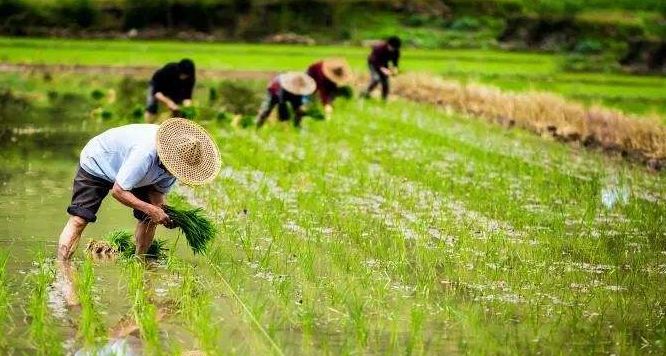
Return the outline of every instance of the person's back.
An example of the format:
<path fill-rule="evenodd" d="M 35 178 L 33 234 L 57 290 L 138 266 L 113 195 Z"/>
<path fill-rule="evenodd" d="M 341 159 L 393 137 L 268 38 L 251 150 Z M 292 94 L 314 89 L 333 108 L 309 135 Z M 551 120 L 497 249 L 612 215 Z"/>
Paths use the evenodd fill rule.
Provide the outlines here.
<path fill-rule="evenodd" d="M 152 124 L 132 124 L 110 129 L 91 139 L 82 150 L 80 158 L 80 165 L 87 172 L 99 178 L 112 182 L 118 181 L 136 186 L 154 184 L 163 180 L 172 180 L 170 175 L 163 169 L 159 167 L 156 145 L 156 137 L 159 126 Z M 124 165 L 132 169 L 141 168 L 137 171 L 146 173 L 145 177 L 126 177 L 122 170 Z"/>

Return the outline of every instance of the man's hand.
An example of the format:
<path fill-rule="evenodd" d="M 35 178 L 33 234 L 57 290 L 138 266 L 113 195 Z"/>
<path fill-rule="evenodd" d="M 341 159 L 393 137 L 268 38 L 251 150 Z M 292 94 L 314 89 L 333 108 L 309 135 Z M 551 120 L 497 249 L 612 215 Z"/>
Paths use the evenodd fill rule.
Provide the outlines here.
<path fill-rule="evenodd" d="M 151 218 L 152 223 L 160 224 L 165 226 L 169 225 L 169 227 L 172 223 L 170 218 L 169 217 L 162 208 L 157 206 L 151 205 L 151 208 L 147 209 L 148 210 L 144 212 Z"/>
<path fill-rule="evenodd" d="M 184 100 L 183 101 L 183 106 L 187 107 L 192 106 L 192 100 L 190 99 L 186 99 Z"/>
<path fill-rule="evenodd" d="M 390 76 L 392 73 L 393 72 L 389 69 L 385 67 L 381 67 L 380 70 L 382 73 L 388 76 Z"/>

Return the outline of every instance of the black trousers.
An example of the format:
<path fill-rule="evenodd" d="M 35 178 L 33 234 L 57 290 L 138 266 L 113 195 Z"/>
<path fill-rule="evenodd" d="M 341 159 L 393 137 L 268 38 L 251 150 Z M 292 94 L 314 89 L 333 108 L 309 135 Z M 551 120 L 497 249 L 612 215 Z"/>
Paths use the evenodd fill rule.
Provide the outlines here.
<path fill-rule="evenodd" d="M 372 91 L 377 87 L 377 85 L 381 84 L 382 96 L 383 99 L 386 100 L 388 96 L 390 90 L 389 83 L 389 77 L 378 69 L 373 66 L 374 65 L 369 64 L 370 76 L 370 82 L 365 93 L 368 97 Z"/>

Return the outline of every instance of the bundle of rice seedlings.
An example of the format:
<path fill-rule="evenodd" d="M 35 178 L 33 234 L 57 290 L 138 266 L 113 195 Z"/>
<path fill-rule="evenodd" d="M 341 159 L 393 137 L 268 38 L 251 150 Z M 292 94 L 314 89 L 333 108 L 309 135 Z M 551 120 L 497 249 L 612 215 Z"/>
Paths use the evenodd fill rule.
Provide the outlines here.
<path fill-rule="evenodd" d="M 352 99 L 354 95 L 354 92 L 351 86 L 344 86 L 337 88 L 337 96 L 344 99 Z"/>
<path fill-rule="evenodd" d="M 135 254 L 136 247 L 133 238 L 134 238 L 133 234 L 128 231 L 124 230 L 116 230 L 109 233 L 104 236 L 104 240 L 120 255 L 129 256 Z"/>
<path fill-rule="evenodd" d="M 201 253 L 206 251 L 209 242 L 215 237 L 217 230 L 214 224 L 205 214 L 201 208 L 188 209 L 184 208 L 178 208 L 171 206 L 165 206 L 164 210 L 177 227 L 178 226 L 184 234 L 189 246 L 195 254 Z"/>
<path fill-rule="evenodd" d="M 325 120 L 325 116 L 321 109 L 317 107 L 311 107 L 304 112 L 304 116 L 307 116 L 315 120 Z"/>
<path fill-rule="evenodd" d="M 168 248 L 166 248 L 166 240 L 154 238 L 146 253 L 147 256 L 155 258 L 161 258 L 166 256 L 166 251 L 168 251 Z"/>
<path fill-rule="evenodd" d="M 133 234 L 131 232 L 124 230 L 116 230 L 106 234 L 100 241 L 92 240 L 89 242 L 86 248 L 88 252 L 97 255 L 131 257 L 136 254 L 136 247 Z M 168 249 L 166 247 L 166 241 L 155 238 L 147 250 L 146 255 L 156 258 L 161 258 L 165 256 Z"/>

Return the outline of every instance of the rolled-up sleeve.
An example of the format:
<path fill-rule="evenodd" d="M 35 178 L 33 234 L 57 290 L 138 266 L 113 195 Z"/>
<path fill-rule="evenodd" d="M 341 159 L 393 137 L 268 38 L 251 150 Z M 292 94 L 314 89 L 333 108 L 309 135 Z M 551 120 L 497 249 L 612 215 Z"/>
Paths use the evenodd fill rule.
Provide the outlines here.
<path fill-rule="evenodd" d="M 124 190 L 130 190 L 136 188 L 137 186 L 146 176 L 150 168 L 153 161 L 152 155 L 148 152 L 141 150 L 132 150 L 122 164 L 116 176 L 116 183 Z"/>

